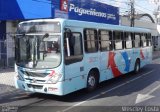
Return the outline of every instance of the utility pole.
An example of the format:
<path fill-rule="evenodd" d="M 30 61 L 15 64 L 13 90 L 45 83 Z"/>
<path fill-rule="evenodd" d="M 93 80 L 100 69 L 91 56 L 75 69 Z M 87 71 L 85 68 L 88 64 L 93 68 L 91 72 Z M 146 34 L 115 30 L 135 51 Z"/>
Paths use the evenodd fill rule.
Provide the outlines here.
<path fill-rule="evenodd" d="M 160 23 L 159 19 L 160 19 L 159 15 L 160 11 L 160 5 L 159 7 L 160 0 L 151 0 L 150 2 L 155 4 L 156 6 L 156 8 L 154 14 L 156 19 L 156 23 L 159 24 L 160 24 L 159 21 Z"/>
<path fill-rule="evenodd" d="M 134 0 L 130 0 L 131 9 L 130 20 L 131 21 L 130 24 L 131 27 L 134 27 L 135 21 L 135 12 L 134 3 L 135 1 Z"/>

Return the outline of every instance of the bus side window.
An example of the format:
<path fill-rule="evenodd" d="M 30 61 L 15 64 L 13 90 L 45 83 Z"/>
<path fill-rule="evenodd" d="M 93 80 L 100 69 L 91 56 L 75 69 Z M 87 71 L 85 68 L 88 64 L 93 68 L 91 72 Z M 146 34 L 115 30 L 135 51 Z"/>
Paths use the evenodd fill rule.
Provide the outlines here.
<path fill-rule="evenodd" d="M 112 50 L 112 32 L 111 31 L 103 30 L 99 30 L 99 34 L 100 46 L 100 50 L 103 51 L 107 51 Z"/>
<path fill-rule="evenodd" d="M 114 31 L 114 36 L 113 36 L 115 44 L 115 46 L 114 46 L 116 50 L 120 50 L 123 49 L 123 43 L 122 45 L 123 41 L 122 36 L 122 32 L 118 31 Z"/>
<path fill-rule="evenodd" d="M 141 45 L 142 47 L 146 47 L 147 45 L 146 38 L 146 34 L 141 34 Z"/>
<path fill-rule="evenodd" d="M 152 41 L 151 34 L 148 33 L 147 36 L 147 46 L 151 46 L 152 45 Z"/>
<path fill-rule="evenodd" d="M 64 40 L 64 49 L 65 59 L 65 63 L 66 65 L 78 62 L 82 60 L 83 58 L 82 39 L 81 33 L 76 32 L 72 32 L 72 33 L 71 37 L 67 40 L 68 39 Z M 69 48 L 66 47 L 68 46 Z"/>
<path fill-rule="evenodd" d="M 135 40 L 134 42 L 135 37 L 135 33 L 131 33 L 132 44 L 132 48 L 136 47 L 135 46 Z"/>
<path fill-rule="evenodd" d="M 140 42 L 141 44 L 140 39 L 140 34 L 139 33 L 135 33 L 135 37 L 134 42 L 135 48 L 141 47 L 140 46 Z"/>
<path fill-rule="evenodd" d="M 95 29 L 84 29 L 84 36 L 85 50 L 87 53 L 93 53 L 98 51 L 98 45 L 97 30 Z"/>
<path fill-rule="evenodd" d="M 125 48 L 128 49 L 132 48 L 133 47 L 132 43 L 133 45 L 132 38 L 132 34 L 130 32 L 126 32 L 125 35 Z"/>

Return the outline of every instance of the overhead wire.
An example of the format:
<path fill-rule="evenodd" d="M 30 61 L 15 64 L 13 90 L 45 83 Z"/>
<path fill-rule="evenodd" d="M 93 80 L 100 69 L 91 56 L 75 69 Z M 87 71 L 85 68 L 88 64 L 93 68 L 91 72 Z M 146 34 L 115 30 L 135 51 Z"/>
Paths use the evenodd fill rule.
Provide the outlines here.
<path fill-rule="evenodd" d="M 150 10 L 137 4 L 136 2 L 135 5 L 135 6 L 139 7 L 148 11 L 153 12 L 153 10 Z"/>

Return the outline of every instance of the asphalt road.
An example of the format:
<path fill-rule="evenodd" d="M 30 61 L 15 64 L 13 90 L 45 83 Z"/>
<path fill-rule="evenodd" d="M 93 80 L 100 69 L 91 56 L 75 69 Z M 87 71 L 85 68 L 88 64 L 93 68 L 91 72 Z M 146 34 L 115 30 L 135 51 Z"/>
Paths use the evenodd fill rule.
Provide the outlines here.
<path fill-rule="evenodd" d="M 150 64 L 141 69 L 141 71 L 137 74 L 132 73 L 126 74 L 120 77 L 101 83 L 98 88 L 94 91 L 88 94 L 85 90 L 81 90 L 68 95 L 62 97 L 50 95 L 40 94 L 33 94 L 22 92 L 17 92 L 10 94 L 4 96 L 0 98 L 0 105 L 3 105 L 0 110 L 8 109 L 12 109 L 14 110 L 18 109 L 18 112 L 126 112 L 130 111 L 143 112 L 158 112 L 160 111 L 160 107 L 154 107 L 156 106 L 160 106 L 160 64 Z M 153 107 L 148 107 L 151 106 Z"/>

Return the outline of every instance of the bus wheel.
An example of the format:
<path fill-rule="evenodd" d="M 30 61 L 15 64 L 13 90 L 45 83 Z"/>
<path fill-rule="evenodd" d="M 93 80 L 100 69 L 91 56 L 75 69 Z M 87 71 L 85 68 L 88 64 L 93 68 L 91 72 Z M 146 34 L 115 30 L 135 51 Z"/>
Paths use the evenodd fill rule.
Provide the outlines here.
<path fill-rule="evenodd" d="M 91 72 L 90 70 L 87 80 L 87 91 L 89 92 L 95 90 L 98 84 L 98 76 L 97 72 L 96 72 L 92 70 Z"/>
<path fill-rule="evenodd" d="M 141 60 L 137 59 L 135 64 L 134 71 L 136 73 L 138 73 L 140 70 L 140 61 Z"/>

